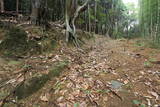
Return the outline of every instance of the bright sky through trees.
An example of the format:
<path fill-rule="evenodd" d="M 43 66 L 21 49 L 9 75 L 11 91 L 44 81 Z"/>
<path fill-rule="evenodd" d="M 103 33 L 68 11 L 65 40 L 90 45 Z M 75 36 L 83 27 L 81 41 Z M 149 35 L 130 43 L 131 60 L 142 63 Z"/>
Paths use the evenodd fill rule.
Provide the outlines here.
<path fill-rule="evenodd" d="M 130 3 L 134 3 L 137 8 L 138 4 L 138 0 L 123 0 L 123 1 L 125 4 Z"/>

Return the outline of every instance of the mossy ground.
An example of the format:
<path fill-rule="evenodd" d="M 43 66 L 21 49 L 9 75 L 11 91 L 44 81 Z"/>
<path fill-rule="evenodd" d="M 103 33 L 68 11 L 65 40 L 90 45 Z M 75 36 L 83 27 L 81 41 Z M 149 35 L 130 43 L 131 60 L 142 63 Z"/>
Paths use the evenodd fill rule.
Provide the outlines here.
<path fill-rule="evenodd" d="M 9 57 L 10 56 L 19 56 L 32 55 L 41 54 L 43 53 L 52 51 L 57 45 L 57 42 L 55 38 L 50 35 L 48 36 L 42 34 L 48 34 L 46 33 L 48 32 L 41 34 L 40 30 L 42 29 L 32 28 L 34 29 L 30 32 L 31 34 L 41 36 L 41 35 L 44 37 L 39 37 L 42 39 L 38 40 L 34 40 L 29 38 L 28 36 L 29 36 L 24 28 L 14 27 L 10 29 L 4 34 L 2 41 L 1 39 L 0 48 L 0 50 L 1 54 L 2 54 Z M 52 33 L 54 33 L 53 31 Z"/>
<path fill-rule="evenodd" d="M 30 79 L 26 81 L 21 83 L 16 89 L 15 91 L 15 95 L 18 99 L 22 99 L 28 97 L 42 88 L 45 84 L 45 83 L 51 79 L 55 78 L 53 77 L 58 77 L 65 67 L 67 66 L 68 62 L 65 61 L 57 63 L 54 67 L 52 67 L 48 74 L 44 74 L 40 76 L 37 76 L 33 77 Z"/>

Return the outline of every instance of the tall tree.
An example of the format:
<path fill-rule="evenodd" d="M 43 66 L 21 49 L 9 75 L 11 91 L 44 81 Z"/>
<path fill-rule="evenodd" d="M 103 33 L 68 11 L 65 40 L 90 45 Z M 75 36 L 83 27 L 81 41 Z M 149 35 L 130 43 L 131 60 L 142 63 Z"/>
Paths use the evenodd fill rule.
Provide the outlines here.
<path fill-rule="evenodd" d="M 67 43 L 69 40 L 69 38 L 73 38 L 76 45 L 77 46 L 78 46 L 78 42 L 76 34 L 76 30 L 75 23 L 76 20 L 79 15 L 79 14 L 87 5 L 89 1 L 90 0 L 86 0 L 83 5 L 79 6 L 81 5 L 78 5 L 78 0 L 66 0 L 65 5 L 65 15 L 66 29 L 66 39 Z"/>
<path fill-rule="evenodd" d="M 0 7 L 2 13 L 3 11 L 4 13 L 4 0 L 0 0 L 0 5 L 1 9 Z"/>
<path fill-rule="evenodd" d="M 16 12 L 19 13 L 19 0 L 16 0 Z"/>
<path fill-rule="evenodd" d="M 159 19 L 160 13 L 160 1 L 158 0 L 139 0 L 140 10 L 140 17 L 139 17 L 141 28 L 142 35 L 146 37 L 149 36 L 147 37 L 151 37 L 151 39 L 155 42 L 160 43 L 160 37 L 158 31 L 159 33 L 160 27 L 160 17 Z"/>
<path fill-rule="evenodd" d="M 31 0 L 32 9 L 31 16 L 31 20 L 33 24 L 37 24 L 38 18 L 38 14 L 40 6 L 40 4 L 41 0 Z"/>

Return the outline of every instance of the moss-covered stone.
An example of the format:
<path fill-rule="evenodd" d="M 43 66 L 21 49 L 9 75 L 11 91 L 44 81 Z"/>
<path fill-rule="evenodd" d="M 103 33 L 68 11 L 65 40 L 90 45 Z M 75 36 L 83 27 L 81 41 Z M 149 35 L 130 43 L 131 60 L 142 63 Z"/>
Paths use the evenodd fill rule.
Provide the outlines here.
<path fill-rule="evenodd" d="M 48 76 L 49 74 L 50 78 L 57 76 L 59 76 L 63 69 L 68 63 L 67 61 L 63 61 L 65 62 L 61 62 L 55 66 L 50 70 Z"/>
<path fill-rule="evenodd" d="M 27 40 L 27 35 L 25 31 L 17 27 L 14 27 L 8 31 L 5 36 L 5 38 L 0 45 L 0 50 L 3 51 L 4 54 L 9 55 L 21 55 L 25 53 L 28 49 L 29 46 Z"/>
<path fill-rule="evenodd" d="M 28 97 L 39 90 L 40 89 L 44 86 L 46 82 L 50 80 L 51 78 L 59 76 L 60 74 L 67 65 L 69 63 L 65 61 L 64 62 L 60 62 L 56 65 L 55 65 L 53 69 L 52 68 L 48 74 L 46 74 L 39 76 L 32 77 L 32 78 L 22 83 L 16 88 L 15 95 L 18 99 L 22 99 Z"/>
<path fill-rule="evenodd" d="M 56 46 L 56 41 L 53 39 L 46 38 L 44 39 L 43 40 L 39 42 L 40 47 L 40 51 L 41 53 L 45 52 L 49 52 L 53 50 Z"/>
<path fill-rule="evenodd" d="M 40 54 L 53 51 L 57 46 L 57 41 L 60 39 L 56 39 L 63 36 L 58 36 L 62 33 L 58 32 L 53 31 L 55 30 L 46 31 L 42 33 L 41 29 L 39 27 L 39 29 L 35 27 L 35 28 L 33 27 L 32 29 L 28 29 L 22 30 L 25 28 L 14 27 L 11 29 L 9 29 L 7 33 L 3 36 L 3 40 L 1 40 L 0 45 L 0 53 L 1 53 L 6 56 L 10 57 L 27 55 L 31 55 Z M 29 37 L 27 37 L 31 34 L 32 35 L 36 35 L 41 38 L 39 40 L 33 39 L 29 39 Z M 28 35 L 26 32 L 26 31 L 31 33 Z"/>
<path fill-rule="evenodd" d="M 34 77 L 29 80 L 22 83 L 18 86 L 15 92 L 15 96 L 16 95 L 18 99 L 22 99 L 27 97 L 31 95 L 37 91 L 42 88 L 49 79 L 48 75 L 43 75 L 39 77 Z"/>

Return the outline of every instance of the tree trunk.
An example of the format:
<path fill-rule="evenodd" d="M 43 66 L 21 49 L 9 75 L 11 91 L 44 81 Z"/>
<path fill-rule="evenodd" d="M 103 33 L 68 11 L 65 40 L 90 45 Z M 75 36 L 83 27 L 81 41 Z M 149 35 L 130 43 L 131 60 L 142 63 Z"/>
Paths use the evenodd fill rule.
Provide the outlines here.
<path fill-rule="evenodd" d="M 95 27 L 94 25 L 95 29 L 94 27 L 94 33 L 96 33 L 97 23 L 97 1 L 95 0 L 95 1 L 94 14 L 95 20 L 94 21 Z"/>
<path fill-rule="evenodd" d="M 70 42 L 69 41 L 70 36 L 73 38 L 76 46 L 79 47 L 79 45 L 77 37 L 76 32 L 75 22 L 77 18 L 79 15 L 79 14 L 84 7 L 88 4 L 89 0 L 85 0 L 87 1 L 81 6 L 76 6 L 78 2 L 76 1 L 78 0 L 66 0 L 65 7 L 66 7 L 65 11 L 65 15 L 66 29 L 66 42 Z M 75 12 L 74 10 L 75 8 Z M 72 16 L 73 14 L 73 18 Z"/>
<path fill-rule="evenodd" d="M 66 30 L 66 42 L 69 42 L 69 35 L 72 31 L 72 30 L 69 23 L 70 17 L 69 10 L 70 12 L 71 4 L 72 0 L 66 0 L 65 7 L 65 16 Z"/>
<path fill-rule="evenodd" d="M 38 11 L 40 7 L 40 0 L 31 0 L 32 8 L 31 16 L 31 20 L 32 24 L 37 24 L 38 16 Z"/>
<path fill-rule="evenodd" d="M 88 5 L 88 31 L 90 34 L 91 30 L 91 26 L 90 13 L 90 5 Z"/>
<path fill-rule="evenodd" d="M 3 11 L 4 13 L 4 0 L 0 0 L 0 5 L 1 9 L 0 7 L 2 13 Z"/>
<path fill-rule="evenodd" d="M 160 41 L 160 36 L 159 38 L 160 33 L 159 35 L 160 30 L 159 32 L 160 28 L 160 1 L 158 0 L 157 13 L 157 18 L 156 31 L 156 37 L 158 44 Z"/>
<path fill-rule="evenodd" d="M 16 0 L 16 13 L 19 13 L 19 0 Z"/>

